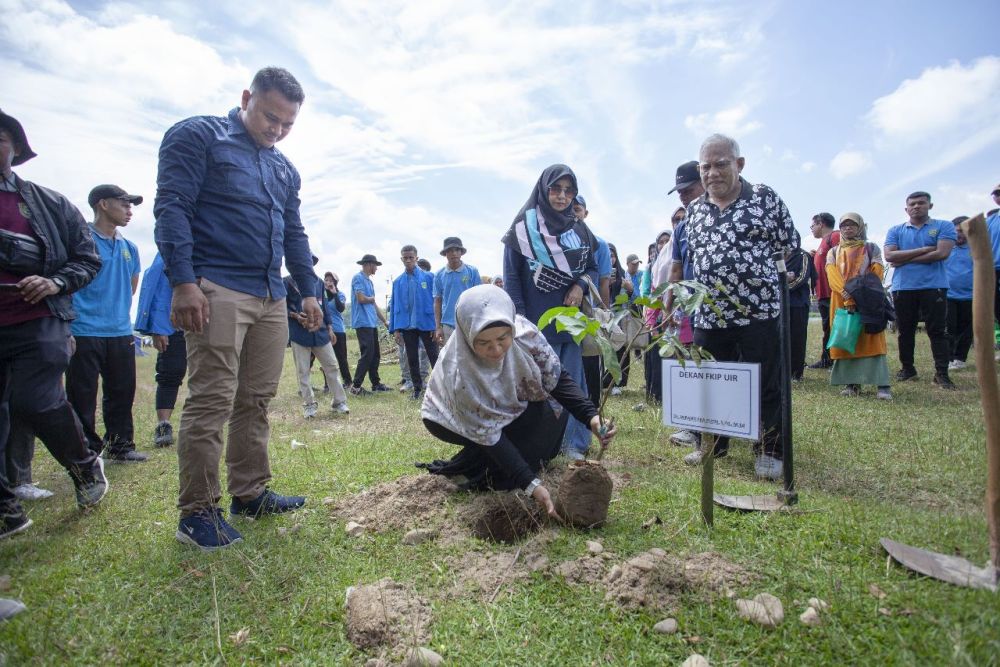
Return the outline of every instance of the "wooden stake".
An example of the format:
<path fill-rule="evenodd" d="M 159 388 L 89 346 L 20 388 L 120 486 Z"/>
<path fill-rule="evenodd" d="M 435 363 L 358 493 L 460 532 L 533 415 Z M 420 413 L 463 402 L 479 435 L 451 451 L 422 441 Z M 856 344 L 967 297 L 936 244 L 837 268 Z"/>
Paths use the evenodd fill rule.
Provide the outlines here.
<path fill-rule="evenodd" d="M 991 240 L 983 214 L 981 213 L 962 223 L 973 260 L 973 324 L 975 359 L 985 426 L 987 458 L 986 515 L 989 532 L 989 545 L 991 562 L 994 568 L 1000 569 L 1000 390 L 998 386 L 996 365 L 994 357 L 994 306 L 996 279 Z"/>

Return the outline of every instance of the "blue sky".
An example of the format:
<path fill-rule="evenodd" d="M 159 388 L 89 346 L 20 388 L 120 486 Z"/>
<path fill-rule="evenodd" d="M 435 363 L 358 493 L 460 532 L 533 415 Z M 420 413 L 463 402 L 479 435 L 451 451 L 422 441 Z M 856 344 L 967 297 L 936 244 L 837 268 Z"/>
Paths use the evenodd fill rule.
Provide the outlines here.
<path fill-rule="evenodd" d="M 466 260 L 488 275 L 501 270 L 500 238 L 546 165 L 563 161 L 576 171 L 594 230 L 626 253 L 641 254 L 679 202 L 668 194 L 677 164 L 695 158 L 702 139 L 716 130 L 730 134 L 741 143 L 748 180 L 769 184 L 786 200 L 807 248 L 815 247 L 807 227 L 813 213 L 858 211 L 867 219 L 871 239 L 881 242 L 889 226 L 902 221 L 904 196 L 917 188 L 933 193 L 935 216 L 948 218 L 989 208 L 989 192 L 1000 180 L 1000 56 L 996 47 L 1000 2 L 857 2 L 663 2 L 634 0 L 581 2 L 441 0 L 414 2 L 81 2 L 0 0 L 1 107 L 21 120 L 39 157 L 16 170 L 21 176 L 66 193 L 86 214 L 86 194 L 96 183 L 113 182 L 146 197 L 125 233 L 138 244 L 145 265 L 153 258 L 152 211 L 158 143 L 167 127 L 190 114 L 223 114 L 233 107 L 259 66 L 287 66 L 301 81 L 308 97 L 293 131 L 280 147 L 303 173 L 303 217 L 321 268 L 351 276 L 362 253 L 373 252 L 384 262 L 375 284 L 383 294 L 390 275 L 399 274 L 399 246 L 412 242 L 438 268 L 443 237 L 460 235 L 469 249 Z"/>

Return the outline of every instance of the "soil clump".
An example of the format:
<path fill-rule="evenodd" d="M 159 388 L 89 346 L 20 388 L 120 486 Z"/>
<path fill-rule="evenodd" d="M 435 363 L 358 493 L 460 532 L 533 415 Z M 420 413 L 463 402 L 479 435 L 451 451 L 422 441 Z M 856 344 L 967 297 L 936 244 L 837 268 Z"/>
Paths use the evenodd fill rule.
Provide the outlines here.
<path fill-rule="evenodd" d="M 335 507 L 336 514 L 346 520 L 352 520 L 375 532 L 421 528 L 440 524 L 447 513 L 446 498 L 456 491 L 456 486 L 446 478 L 439 475 L 422 474 L 405 476 L 370 488 L 339 501 Z"/>
<path fill-rule="evenodd" d="M 349 588 L 347 594 L 346 634 L 349 640 L 358 648 L 363 650 L 376 648 L 387 649 L 392 653 L 401 653 L 406 647 L 427 642 L 429 638 L 427 629 L 431 620 L 429 603 L 406 586 L 390 579 L 383 579 L 375 583 Z"/>
<path fill-rule="evenodd" d="M 560 481 L 555 500 L 556 509 L 560 516 L 569 523 L 579 528 L 589 528 L 600 527 L 606 522 L 613 489 L 613 480 L 602 464 L 584 461 L 574 463 L 568 466 Z"/>
<path fill-rule="evenodd" d="M 605 600 L 626 609 L 672 610 L 676 607 L 680 596 L 689 593 L 723 594 L 735 587 L 742 587 L 755 580 L 757 576 L 715 552 L 706 552 L 685 557 L 669 555 L 661 549 L 654 548 L 633 557 L 615 568 L 602 581 L 606 589 Z"/>

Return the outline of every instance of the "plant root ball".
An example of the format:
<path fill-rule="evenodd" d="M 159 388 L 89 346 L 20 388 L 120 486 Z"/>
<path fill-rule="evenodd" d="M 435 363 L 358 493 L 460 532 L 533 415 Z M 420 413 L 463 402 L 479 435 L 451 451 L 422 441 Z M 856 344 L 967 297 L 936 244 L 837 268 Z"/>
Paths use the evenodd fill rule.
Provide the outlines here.
<path fill-rule="evenodd" d="M 613 488 L 612 478 L 599 462 L 579 461 L 572 464 L 568 467 L 560 483 L 555 503 L 557 511 L 562 518 L 576 527 L 585 528 L 600 527 L 606 522 Z"/>

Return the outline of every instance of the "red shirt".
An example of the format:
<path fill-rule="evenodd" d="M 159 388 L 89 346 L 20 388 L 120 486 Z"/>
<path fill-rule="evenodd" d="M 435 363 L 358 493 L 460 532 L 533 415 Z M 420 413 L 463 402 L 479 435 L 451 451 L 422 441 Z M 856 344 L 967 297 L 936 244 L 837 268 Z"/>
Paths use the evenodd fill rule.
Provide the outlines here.
<path fill-rule="evenodd" d="M 19 292 L 7 291 L 0 291 L 0 326 L 8 326 L 43 317 L 51 316 L 52 312 L 44 300 L 34 305 L 27 303 Z M 0 191 L 0 228 L 15 233 L 30 236 L 40 242 L 29 222 L 30 213 L 19 193 Z M 0 269 L 0 283 L 17 283 L 26 276 Z"/>
<path fill-rule="evenodd" d="M 822 239 L 813 259 L 817 274 L 817 278 L 815 288 L 815 294 L 817 299 L 829 299 L 831 296 L 831 291 L 826 273 L 827 254 L 832 247 L 839 245 L 840 237 L 839 231 L 834 231 Z"/>

